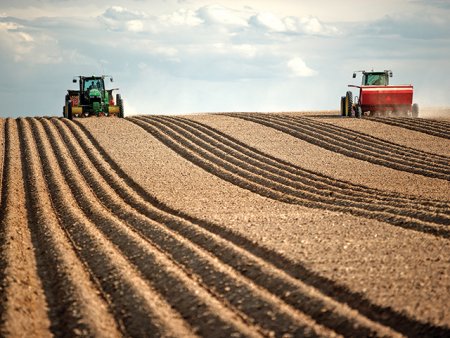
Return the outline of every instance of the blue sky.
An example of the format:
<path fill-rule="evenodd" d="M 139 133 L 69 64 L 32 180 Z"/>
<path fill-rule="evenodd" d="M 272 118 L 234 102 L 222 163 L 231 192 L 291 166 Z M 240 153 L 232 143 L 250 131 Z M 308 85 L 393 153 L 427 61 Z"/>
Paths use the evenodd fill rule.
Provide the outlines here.
<path fill-rule="evenodd" d="M 350 77 L 355 69 L 392 69 L 394 73 L 393 83 L 415 85 L 415 102 L 422 106 L 450 106 L 450 0 L 380 0 L 376 1 L 332 0 L 242 0 L 238 1 L 168 0 L 87 1 L 81 0 L 2 0 L 0 7 L 0 117 L 61 115 L 66 89 L 75 88 L 71 81 L 74 75 L 109 74 L 114 76 L 113 87 L 119 87 L 125 102 L 125 114 L 163 114 L 232 111 L 288 111 L 338 109 L 340 96 L 345 93 L 347 84 L 359 83 Z"/>

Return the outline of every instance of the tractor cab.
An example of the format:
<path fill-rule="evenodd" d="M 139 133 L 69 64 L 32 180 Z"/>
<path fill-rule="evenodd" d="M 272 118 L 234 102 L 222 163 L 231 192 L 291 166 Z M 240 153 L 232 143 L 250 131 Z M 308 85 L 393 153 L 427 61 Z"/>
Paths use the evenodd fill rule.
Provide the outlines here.
<path fill-rule="evenodd" d="M 79 82 L 81 97 L 82 104 L 88 104 L 94 101 L 101 101 L 105 94 L 105 89 L 104 78 L 103 76 L 99 77 L 91 76 L 93 77 L 89 77 L 79 76 Z M 76 79 L 73 80 L 76 82 Z"/>
<path fill-rule="evenodd" d="M 96 89 L 100 91 L 103 91 L 105 87 L 104 84 L 104 79 L 100 77 L 98 78 L 92 77 L 94 78 L 82 78 L 81 81 L 81 86 L 84 90 L 85 91 L 89 91 L 95 88 Z"/>
<path fill-rule="evenodd" d="M 372 72 L 361 71 L 362 73 L 362 81 L 361 85 L 364 86 L 388 86 L 389 84 L 389 77 L 392 77 L 392 71 L 388 70 L 386 70 L 382 72 L 378 72 L 370 71 Z M 357 72 L 353 73 L 353 78 L 356 78 L 356 73 Z"/>

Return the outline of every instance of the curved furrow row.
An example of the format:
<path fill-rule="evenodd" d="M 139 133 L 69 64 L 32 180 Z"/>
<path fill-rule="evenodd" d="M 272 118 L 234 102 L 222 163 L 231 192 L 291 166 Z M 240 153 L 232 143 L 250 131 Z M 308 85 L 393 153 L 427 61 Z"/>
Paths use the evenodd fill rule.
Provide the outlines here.
<path fill-rule="evenodd" d="M 381 307 L 372 303 L 358 293 L 354 293 L 330 280 L 314 273 L 299 262 L 294 263 L 279 254 L 222 227 L 210 222 L 192 217 L 179 210 L 173 209 L 162 203 L 132 180 L 113 160 L 82 124 L 63 120 L 93 165 L 121 198 L 134 209 L 170 229 L 230 266 L 244 276 L 281 299 L 286 303 L 306 313 L 319 323 L 347 335 L 366 335 L 368 331 L 376 331 L 375 335 L 392 335 L 381 328 L 376 322 L 409 336 L 414 336 L 416 332 L 424 332 L 443 337 L 449 334 L 447 329 L 416 321 L 386 307 Z"/>
<path fill-rule="evenodd" d="M 240 275 L 230 270 L 226 265 L 218 264 L 217 259 L 207 252 L 198 248 L 185 240 L 182 236 L 176 235 L 169 231 L 161 224 L 155 222 L 133 208 L 118 196 L 111 187 L 108 188 L 107 182 L 103 180 L 100 173 L 93 174 L 94 166 L 78 152 L 75 158 L 89 174 L 85 178 L 103 204 L 113 213 L 143 238 L 147 240 L 168 257 L 167 266 L 174 265 L 184 272 L 190 279 L 191 284 L 197 284 L 209 293 L 198 291 L 192 286 L 192 290 L 186 290 L 179 297 L 184 296 L 184 302 L 192 301 L 189 296 L 190 294 L 201 295 L 203 300 L 208 299 L 208 293 L 222 302 L 222 309 L 217 308 L 213 313 L 220 313 L 222 318 L 231 320 L 233 316 L 245 319 L 240 326 L 236 326 L 239 332 L 244 332 L 255 323 L 254 332 L 261 331 L 257 327 L 262 327 L 262 333 L 267 335 L 271 332 L 309 335 L 316 336 L 320 332 L 327 332 L 327 330 L 319 327 L 312 320 L 291 308 L 283 302 Z M 225 328 L 214 323 L 214 327 L 226 336 L 230 334 Z M 170 294 L 164 294 L 165 297 L 175 297 L 173 288 Z M 206 316 L 200 312 L 195 316 L 200 318 Z M 166 283 L 170 282 L 166 275 L 165 279 Z M 211 318 L 207 325 L 212 325 Z M 77 152 L 74 147 L 71 152 Z M 178 304 L 171 304 L 176 308 Z M 208 334 L 205 330 L 202 335 Z M 252 334 L 250 330 L 246 335 Z M 178 284 L 182 284 L 182 279 Z M 196 322 L 196 326 L 201 324 Z"/>
<path fill-rule="evenodd" d="M 43 282 L 49 307 L 49 315 L 52 322 L 52 330 L 55 335 L 63 335 L 67 334 L 82 335 L 114 336 L 118 337 L 122 335 L 116 325 L 113 317 L 110 313 L 105 299 L 99 295 L 99 291 L 75 252 L 73 244 L 63 231 L 58 214 L 49 195 L 49 187 L 46 186 L 34 137 L 26 120 L 21 119 L 19 123 L 23 155 L 22 161 L 25 174 L 29 212 L 29 223 L 34 245 L 39 256 L 37 257 L 40 276 Z M 103 321 L 97 321 L 96 316 L 100 317 Z"/>
<path fill-rule="evenodd" d="M 288 307 L 246 277 L 237 272 L 231 273 L 228 267 L 217 263 L 219 257 L 211 256 L 216 253 L 218 245 L 226 246 L 226 242 L 221 243 L 208 237 L 205 242 L 210 245 L 216 242 L 212 247 L 206 250 L 191 242 L 186 240 L 186 235 L 198 242 L 200 234 L 196 231 L 192 231 L 193 225 L 176 217 L 164 214 L 146 201 L 114 177 L 103 177 L 108 181 L 102 182 L 102 175 L 94 174 L 98 177 L 86 177 L 87 182 L 91 185 L 98 195 L 102 196 L 102 201 L 113 213 L 116 209 L 124 211 L 118 216 L 127 221 L 135 229 L 188 270 L 190 274 L 200 281 L 216 295 L 244 313 L 245 317 L 250 317 L 249 321 L 257 323 L 267 331 L 280 332 L 280 328 L 294 334 L 296 331 L 303 330 L 307 331 L 311 328 L 303 327 L 301 323 L 293 324 L 284 309 Z M 74 144 L 71 152 L 76 156 L 77 161 L 83 161 L 85 168 L 91 166 L 76 149 Z M 64 138 L 69 145 L 71 137 L 65 136 L 64 130 L 61 130 Z M 111 168 L 101 167 L 101 172 L 111 172 Z M 145 226 L 145 221 L 154 223 L 153 227 Z M 242 258 L 237 261 L 237 264 L 243 264 L 246 259 Z M 236 258 L 237 253 L 233 252 L 228 256 Z M 290 313 L 295 315 L 295 310 L 291 309 Z M 96 162 L 94 168 L 100 166 Z M 255 265 L 253 261 L 247 265 Z M 105 188 L 109 184 L 112 188 Z M 294 316 L 300 318 L 302 314 Z"/>
<path fill-rule="evenodd" d="M 316 331 L 327 335 L 332 334 L 295 310 L 300 304 L 310 313 L 332 328 L 338 324 L 337 329 L 347 333 L 352 331 L 363 335 L 378 331 L 377 326 L 346 307 L 322 295 L 316 296 L 310 295 L 311 289 L 287 276 L 283 277 L 273 276 L 274 268 L 265 267 L 263 263 L 252 257 L 246 257 L 230 244 L 198 229 L 192 229 L 193 225 L 170 215 L 164 215 L 147 202 L 125 186 L 115 187 L 121 182 L 111 177 L 108 181 L 102 182 L 101 176 L 98 172 L 98 177 L 85 177 L 89 183 L 112 212 L 122 210 L 119 217 L 128 221 L 130 225 L 184 267 L 194 279 L 199 280 L 219 298 L 236 308 L 253 322 L 261 326 L 266 334 L 272 331 L 278 334 L 285 333 L 307 335 L 314 335 Z M 76 145 L 72 144 L 71 150 L 87 169 L 97 167 L 89 164 L 80 152 L 75 150 Z M 276 294 L 285 294 L 287 290 L 281 291 L 280 286 L 284 286 L 293 293 L 285 304 Z M 238 270 L 230 270 L 230 260 L 218 265 L 218 259 L 224 260 L 227 256 Z M 114 197 L 114 191 L 126 192 L 128 196 Z M 266 288 L 277 287 L 275 295 L 270 293 Z M 61 128 L 63 138 L 67 141 L 71 140 Z M 221 246 L 226 254 L 216 255 Z M 355 320 L 362 327 L 355 330 Z M 155 226 L 150 227 L 142 222 L 151 222 Z M 157 219 L 165 224 L 158 225 L 153 219 Z M 351 312 L 356 319 L 346 318 Z M 112 187 L 108 189 L 106 183 L 110 183 Z M 246 271 L 244 276 L 239 270 Z M 204 248 L 207 242 L 209 247 Z"/>
<path fill-rule="evenodd" d="M 106 182 L 98 182 L 90 175 L 80 179 L 87 179 L 86 184 L 79 184 L 72 189 L 83 189 L 83 204 L 89 204 L 92 199 L 97 199 L 96 206 L 101 206 L 107 214 L 98 216 L 110 218 L 109 223 L 113 220 L 118 224 L 114 231 L 114 236 L 110 240 L 117 242 L 123 239 L 123 246 L 122 250 L 127 257 L 131 257 L 134 264 L 141 270 L 145 270 L 145 276 L 170 304 L 174 308 L 185 318 L 189 318 L 190 324 L 202 335 L 209 334 L 214 327 L 226 336 L 235 331 L 245 331 L 250 324 L 242 320 L 240 311 L 232 312 L 225 303 L 221 303 L 203 286 L 201 278 L 191 278 L 192 272 L 185 269 L 157 246 L 131 225 L 138 226 L 142 229 L 150 228 L 150 232 L 157 225 L 153 223 L 148 223 L 149 219 L 144 219 L 122 205 L 127 203 L 111 199 L 111 195 L 115 194 L 113 189 L 102 189 L 101 184 Z M 45 127 L 53 142 L 60 142 L 51 127 L 47 125 Z M 149 268 L 144 266 L 145 262 L 152 265 L 158 272 L 154 271 L 150 272 Z M 82 172 L 88 173 L 90 168 L 84 168 L 82 163 L 78 163 L 74 158 L 77 165 L 83 168 Z M 90 193 L 84 187 L 92 184 Z M 257 327 L 254 333 L 250 330 L 247 334 L 252 335 L 257 334 Z M 66 163 L 59 163 L 63 167 L 71 164 Z M 151 251 L 155 251 L 155 257 L 151 257 Z M 102 174 L 98 173 L 97 179 L 101 179 Z M 107 203 L 112 203 L 109 210 Z M 132 244 L 132 248 L 128 247 Z"/>
<path fill-rule="evenodd" d="M 27 336 L 38 335 L 42 337 L 51 337 L 50 322 L 47 312 L 47 304 L 42 284 L 39 277 L 36 259 L 31 249 L 34 245 L 29 229 L 30 223 L 28 219 L 29 213 L 25 188 L 22 161 L 22 154 L 19 135 L 16 121 L 8 118 L 5 122 L 4 140 L 5 144 L 4 173 L 1 183 L 2 203 L 0 207 L 0 336 Z M 27 288 L 26 292 L 23 287 L 25 284 Z M 58 279 L 54 283 L 58 285 Z"/>
<path fill-rule="evenodd" d="M 239 114 L 225 114 L 225 115 L 239 118 L 264 125 L 271 128 L 278 130 L 305 141 L 325 149 L 372 163 L 403 171 L 414 173 L 429 177 L 450 180 L 450 169 L 427 163 L 420 164 L 413 160 L 403 160 L 396 156 L 387 156 L 371 151 L 366 150 L 361 148 L 355 139 L 349 141 L 348 143 L 339 141 L 333 137 L 325 136 L 319 131 L 314 131 L 306 130 L 301 126 L 293 126 L 292 122 L 280 121 L 275 118 L 261 115 Z"/>
<path fill-rule="evenodd" d="M 304 189 L 327 198 L 338 198 L 356 202 L 366 202 L 372 204 L 378 204 L 386 206 L 395 206 L 402 208 L 421 210 L 432 213 L 433 219 L 437 213 L 450 215 L 450 203 L 434 200 L 424 200 L 413 197 L 402 196 L 398 194 L 389 193 L 379 190 L 367 188 L 336 180 L 330 177 L 316 175 L 294 165 L 279 160 L 256 150 L 212 128 L 197 122 L 182 118 L 162 116 L 152 118 L 153 119 L 174 124 L 183 130 L 185 136 L 192 140 L 192 137 L 200 139 L 203 145 L 220 156 L 230 155 L 245 166 L 253 166 L 252 172 L 261 171 L 263 176 L 270 177 L 276 181 L 300 190 Z M 273 176 L 267 176 L 268 172 Z"/>
<path fill-rule="evenodd" d="M 355 215 L 379 220 L 406 228 L 433 234 L 437 236 L 449 237 L 450 231 L 446 225 L 449 221 L 447 216 L 438 214 L 434 215 L 416 211 L 412 209 L 408 211 L 400 211 L 390 207 L 383 207 L 361 203 L 354 203 L 350 201 L 329 198 L 304 190 L 297 190 L 261 175 L 261 171 L 255 167 L 251 168 L 247 165 L 239 165 L 228 160 L 229 156 L 224 153 L 218 156 L 193 142 L 193 137 L 187 137 L 175 131 L 172 127 L 154 120 L 144 120 L 136 118 L 129 119 L 153 135 L 162 142 L 187 159 L 206 170 L 223 179 L 241 187 L 267 197 L 288 203 L 303 205 L 309 207 L 344 212 L 349 212 Z"/>
<path fill-rule="evenodd" d="M 282 115 L 271 115 L 283 120 L 285 119 L 292 121 L 298 125 L 303 125 L 307 124 L 310 127 L 325 133 L 332 137 L 339 137 L 344 141 L 353 140 L 357 140 L 359 145 L 382 154 L 398 156 L 403 159 L 406 159 L 420 163 L 426 163 L 433 162 L 434 165 L 441 166 L 448 169 L 450 162 L 450 157 L 433 153 L 427 152 L 413 148 L 401 145 L 385 140 L 363 133 L 329 123 L 322 122 L 314 119 L 303 117 L 297 117 Z"/>
<path fill-rule="evenodd" d="M 334 142 L 342 148 L 347 148 L 353 151 L 358 151 L 375 157 L 379 157 L 391 162 L 393 161 L 399 164 L 409 166 L 415 166 L 425 170 L 435 170 L 446 174 L 450 174 L 450 158 L 445 156 L 426 152 L 393 143 L 362 133 L 327 123 L 311 119 L 277 115 L 269 115 L 267 117 L 285 125 L 292 125 L 298 130 L 303 132 L 307 131 L 329 142 Z"/>
<path fill-rule="evenodd" d="M 241 311 L 254 322 L 266 329 L 266 333 L 272 331 L 278 334 L 288 333 L 293 334 L 310 335 L 316 331 L 324 333 L 324 328 L 315 328 L 318 325 L 303 317 L 294 307 L 299 307 L 327 326 L 340 331 L 344 334 L 350 332 L 365 335 L 382 329 L 343 305 L 335 302 L 322 295 L 314 296 L 315 291 L 279 272 L 279 277 L 275 272 L 274 267 L 270 268 L 250 255 L 244 254 L 232 245 L 198 229 L 193 231 L 193 225 L 169 215 L 163 215 L 137 195 L 131 191 L 127 197 L 122 196 L 122 204 L 126 201 L 131 201 L 135 211 L 130 210 L 122 215 L 123 219 L 131 220 L 139 217 L 139 213 L 152 219 L 165 217 L 164 225 L 152 228 L 140 226 L 138 222 L 130 222 L 139 231 L 186 268 L 204 284 L 213 291 L 216 295 Z M 123 208 L 118 200 L 112 202 L 112 193 L 99 192 L 102 197 L 103 203 L 109 203 L 111 210 Z M 88 179 L 89 184 L 100 190 L 106 184 L 98 184 Z M 293 294 L 285 300 L 280 299 L 278 295 L 285 295 L 288 289 Z M 113 187 L 117 191 L 127 191 L 126 187 Z M 219 248 L 228 253 L 218 255 Z M 354 329 L 355 321 L 359 324 L 360 328 Z M 228 270 L 232 262 L 234 270 Z M 351 319 L 350 313 L 354 313 L 355 319 Z M 220 264 L 218 260 L 227 260 Z M 280 287 L 285 286 L 284 292 Z M 314 329 L 311 334 L 307 331 Z M 111 200 L 107 201 L 108 194 Z M 204 248 L 207 242 L 209 247 Z M 297 321 L 292 320 L 298 317 Z"/>
<path fill-rule="evenodd" d="M 212 284 L 215 293 L 226 299 L 229 303 L 239 308 L 250 316 L 258 315 L 261 310 L 272 318 L 252 318 L 263 326 L 272 325 L 275 320 L 277 326 L 282 324 L 281 319 L 275 310 L 268 310 L 266 306 L 256 299 L 252 299 L 250 293 L 256 292 L 246 289 L 245 285 L 239 285 L 235 282 L 227 283 L 228 278 L 211 266 L 200 257 L 192 258 L 193 253 L 185 250 L 193 245 L 202 251 L 214 256 L 214 260 L 221 260 L 225 264 L 232 267 L 239 274 L 254 283 L 256 288 L 263 288 L 294 308 L 306 313 L 324 325 L 344 334 L 351 332 L 365 335 L 371 332 L 382 332 L 384 329 L 364 318 L 355 311 L 350 309 L 345 304 L 340 304 L 301 282 L 296 280 L 243 250 L 238 248 L 234 244 L 206 231 L 194 223 L 188 222 L 170 213 L 168 214 L 150 204 L 143 198 L 128 188 L 112 177 L 108 177 L 108 182 L 116 192 L 121 192 L 123 200 L 128 202 L 133 208 L 149 218 L 157 220 L 165 225 L 166 231 L 170 229 L 179 243 L 173 242 L 163 243 L 164 236 L 157 232 L 157 236 L 151 234 L 158 229 L 141 229 L 164 249 L 172 253 L 173 257 L 198 274 L 204 283 L 217 284 L 218 281 L 211 280 L 211 276 L 201 271 L 206 270 L 220 280 L 219 289 Z M 187 248 L 181 247 L 184 241 Z M 285 324 L 283 330 L 290 328 Z M 102 171 L 111 171 L 104 167 Z M 203 261 L 200 267 L 198 261 Z M 95 163 L 96 168 L 100 163 Z M 307 329 L 302 334 L 308 333 Z"/>
<path fill-rule="evenodd" d="M 400 127 L 411 130 L 416 131 L 435 136 L 447 139 L 450 139 L 450 124 L 445 121 L 439 121 L 424 119 L 393 118 L 385 117 L 368 117 L 367 119 L 377 122 L 395 126 Z"/>
<path fill-rule="evenodd" d="M 87 213 L 77 206 L 86 202 L 83 194 L 89 191 L 73 191 L 73 182 L 79 178 L 78 167 L 60 167 L 58 159 L 68 158 L 68 154 L 57 151 L 60 145 L 50 143 L 45 131 L 37 121 L 31 119 L 33 136 L 37 145 L 42 164 L 43 178 L 47 185 L 56 213 L 60 216 L 65 232 L 76 249 L 77 253 L 109 304 L 117 323 L 122 327 L 125 334 L 131 336 L 144 336 L 150 332 L 156 336 L 192 336 L 192 331 L 179 316 L 157 293 L 142 274 L 129 260 L 134 257 L 139 257 L 139 253 L 128 253 L 130 257 L 124 257 L 120 251 L 121 247 L 110 243 L 108 236 L 97 228 L 101 225 L 103 229 L 110 232 L 110 236 L 119 236 L 114 232 L 113 222 L 98 217 L 95 204 Z M 150 265 L 148 260 L 149 268 L 153 274 L 158 274 L 158 265 Z M 131 244 L 130 249 L 135 249 Z"/>

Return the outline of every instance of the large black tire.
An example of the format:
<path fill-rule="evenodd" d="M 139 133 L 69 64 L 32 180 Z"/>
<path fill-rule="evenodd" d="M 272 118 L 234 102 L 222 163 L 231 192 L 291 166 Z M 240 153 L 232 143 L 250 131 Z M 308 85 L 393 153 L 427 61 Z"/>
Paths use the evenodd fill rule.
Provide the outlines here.
<path fill-rule="evenodd" d="M 66 95 L 65 98 L 65 106 L 63 106 L 63 117 L 66 118 L 67 118 L 66 110 L 66 106 L 67 108 L 69 104 L 69 95 Z"/>
<path fill-rule="evenodd" d="M 352 93 L 351 91 L 347 91 L 345 98 L 345 108 L 346 116 L 351 117 L 352 115 L 353 98 Z"/>
<path fill-rule="evenodd" d="M 412 116 L 413 118 L 417 118 L 419 115 L 419 107 L 417 103 L 414 103 L 412 106 Z"/>
<path fill-rule="evenodd" d="M 119 107 L 119 112 L 118 117 L 120 118 L 124 118 L 124 112 L 123 101 L 120 94 L 116 94 L 116 103 Z"/>
<path fill-rule="evenodd" d="M 68 103 L 67 116 L 67 117 L 69 120 L 73 120 L 72 107 L 72 102 L 69 101 Z"/>
<path fill-rule="evenodd" d="M 341 116 L 346 116 L 345 104 L 346 100 L 345 96 L 343 96 L 342 98 L 341 96 L 340 106 L 340 110 Z"/>

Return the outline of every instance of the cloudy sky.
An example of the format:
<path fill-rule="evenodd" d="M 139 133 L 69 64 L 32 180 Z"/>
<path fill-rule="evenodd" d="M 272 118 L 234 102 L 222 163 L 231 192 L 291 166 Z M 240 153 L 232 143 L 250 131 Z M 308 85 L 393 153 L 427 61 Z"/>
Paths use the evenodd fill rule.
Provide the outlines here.
<path fill-rule="evenodd" d="M 346 85 L 359 83 L 351 78 L 353 70 L 392 69 L 394 73 L 393 83 L 415 85 L 415 102 L 422 106 L 450 106 L 450 0 L 381 0 L 373 1 L 347 0 L 215 0 L 116 0 L 2 0 L 0 4 L 0 116 L 28 116 L 61 115 L 66 90 L 77 86 L 71 83 L 73 75 L 109 74 L 114 76 L 113 87 L 119 87 L 125 102 L 126 114 L 161 114 L 231 111 L 286 111 L 338 109 L 340 96 L 347 90 Z"/>

